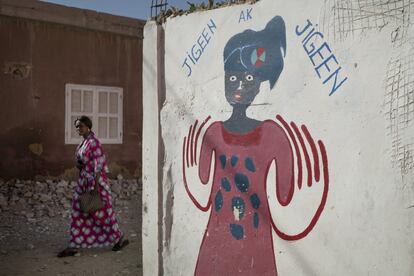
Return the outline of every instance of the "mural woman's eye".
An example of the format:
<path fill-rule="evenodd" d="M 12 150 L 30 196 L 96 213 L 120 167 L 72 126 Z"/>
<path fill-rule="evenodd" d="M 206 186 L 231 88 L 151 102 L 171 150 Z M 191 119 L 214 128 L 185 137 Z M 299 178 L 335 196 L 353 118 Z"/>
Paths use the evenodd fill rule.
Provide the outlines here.
<path fill-rule="evenodd" d="M 233 82 L 237 80 L 237 77 L 233 75 L 234 76 L 230 76 L 229 80 L 232 82 Z"/>
<path fill-rule="evenodd" d="M 249 74 L 250 75 L 248 75 L 245 77 L 247 81 L 253 81 L 254 77 L 253 76 Z"/>

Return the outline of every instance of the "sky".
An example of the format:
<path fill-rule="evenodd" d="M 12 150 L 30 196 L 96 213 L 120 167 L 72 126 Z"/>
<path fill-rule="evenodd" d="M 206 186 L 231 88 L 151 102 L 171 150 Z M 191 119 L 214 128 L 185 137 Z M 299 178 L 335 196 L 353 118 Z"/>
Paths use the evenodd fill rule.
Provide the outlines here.
<path fill-rule="evenodd" d="M 151 6 L 152 0 L 42 0 L 43 2 L 47 2 L 54 3 L 71 7 L 75 7 L 113 14 L 118 15 L 146 20 L 150 17 L 151 11 Z M 169 6 L 174 6 L 181 9 L 187 9 L 189 5 L 188 5 L 186 0 L 165 0 L 162 2 L 167 2 Z M 209 1 L 197 0 L 188 0 L 189 2 L 197 4 Z M 154 0 L 154 4 L 157 0 Z M 162 0 L 158 0 L 159 3 Z"/>

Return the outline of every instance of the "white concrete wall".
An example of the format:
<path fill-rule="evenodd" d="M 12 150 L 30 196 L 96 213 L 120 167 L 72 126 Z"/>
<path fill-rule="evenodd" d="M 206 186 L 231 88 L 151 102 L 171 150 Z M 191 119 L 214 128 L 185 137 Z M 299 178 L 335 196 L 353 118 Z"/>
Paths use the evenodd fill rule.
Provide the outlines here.
<path fill-rule="evenodd" d="M 143 270 L 144 275 L 158 275 L 158 178 L 158 159 L 159 115 L 157 111 L 158 107 L 157 72 L 158 72 L 157 63 L 157 25 L 153 22 L 147 22 L 144 29 L 144 36 L 145 38 L 143 48 L 145 53 L 143 57 L 143 79 L 145 79 L 143 86 L 143 151 L 143 186 L 142 199 L 143 203 L 142 212 L 142 231 L 143 257 L 143 263 L 145 263 Z"/>
<path fill-rule="evenodd" d="M 287 50 L 284 69 L 276 85 L 271 91 L 267 83 L 262 82 L 261 91 L 248 111 L 248 115 L 259 120 L 273 119 L 279 113 L 287 120 L 306 125 L 315 139 L 321 139 L 326 146 L 329 163 L 330 186 L 326 205 L 314 229 L 305 237 L 297 241 L 285 241 L 273 233 L 276 263 L 278 275 L 414 275 L 414 176 L 413 167 L 414 133 L 414 50 L 411 42 L 414 35 L 410 22 L 414 20 L 409 8 L 401 9 L 403 4 L 411 5 L 410 1 L 395 1 L 392 7 L 380 0 L 375 7 L 363 1 L 285 1 L 263 0 L 255 4 L 235 6 L 169 19 L 165 24 L 165 65 L 166 99 L 162 110 L 158 110 L 156 79 L 155 26 L 147 23 L 144 34 L 144 189 L 143 246 L 145 275 L 156 275 L 158 271 L 158 243 L 163 244 L 163 274 L 168 275 L 193 275 L 202 240 L 212 208 L 205 213 L 197 209 L 185 191 L 182 172 L 182 144 L 190 125 L 211 115 L 213 121 L 227 120 L 232 111 L 224 96 L 223 48 L 230 37 L 246 29 L 262 30 L 268 21 L 276 15 L 282 16 L 286 25 Z M 342 69 L 339 78 L 349 78 L 330 96 L 332 82 L 322 83 L 302 45 L 303 38 L 295 35 L 295 28 L 305 26 L 308 18 L 324 36 L 314 44 L 327 43 Z M 282 229 L 294 233 L 306 226 L 320 201 L 323 185 L 295 189 L 291 204 L 283 208 L 272 195 L 272 190 L 268 191 L 272 215 L 280 222 Z M 216 24 L 216 28 L 190 76 L 182 65 L 188 52 L 211 20 Z M 208 200 L 209 187 L 195 185 L 199 180 L 197 174 L 188 172 L 187 180 L 193 193 L 204 203 Z M 160 121 L 165 149 L 163 183 L 158 183 L 158 127 Z M 158 185 L 163 185 L 163 241 L 158 240 Z M 251 20 L 240 20 L 241 12 L 251 8 Z M 393 13 L 394 6 L 400 13 Z"/>

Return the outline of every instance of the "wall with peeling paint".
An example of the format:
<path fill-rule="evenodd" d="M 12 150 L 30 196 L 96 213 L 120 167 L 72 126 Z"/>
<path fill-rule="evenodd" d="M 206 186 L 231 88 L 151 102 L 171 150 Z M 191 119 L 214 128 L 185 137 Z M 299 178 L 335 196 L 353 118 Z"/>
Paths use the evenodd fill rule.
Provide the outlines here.
<path fill-rule="evenodd" d="M 31 178 L 37 175 L 50 176 L 66 175 L 73 166 L 74 145 L 65 145 L 65 83 L 73 83 L 122 87 L 124 96 L 123 145 L 104 145 L 111 166 L 124 173 L 124 177 L 140 176 L 141 170 L 142 84 L 142 35 L 143 21 L 101 14 L 96 12 L 66 7 L 34 1 L 2 1 L 0 5 L 0 64 L 2 68 L 0 76 L 0 107 L 2 111 L 4 123 L 0 131 L 0 178 Z"/>
<path fill-rule="evenodd" d="M 186 166 L 186 138 L 196 135 L 190 126 L 197 129 L 205 119 L 211 116 L 209 123 L 228 120 L 232 111 L 224 96 L 224 83 L 223 50 L 228 40 L 234 35 L 248 29 L 259 31 L 276 15 L 281 16 L 286 24 L 286 54 L 283 71 L 272 90 L 266 81 L 261 83 L 260 92 L 248 110 L 248 116 L 260 120 L 271 120 L 280 123 L 276 116 L 281 115 L 291 125 L 305 125 L 315 140 L 322 141 L 326 148 L 329 171 L 329 191 L 321 214 L 313 229 L 294 242 L 272 230 L 274 254 L 278 275 L 412 275 L 414 252 L 414 184 L 413 156 L 414 134 L 414 79 L 413 75 L 414 1 L 285 1 L 263 0 L 253 5 L 240 5 L 168 19 L 162 26 L 165 31 L 165 56 L 154 54 L 153 44 L 162 51 L 160 32 L 153 22 L 147 23 L 144 56 L 153 57 L 144 60 L 144 86 L 149 88 L 143 99 L 151 99 L 146 108 L 153 113 L 144 118 L 143 142 L 149 146 L 143 151 L 144 173 L 143 191 L 144 217 L 144 274 L 191 275 L 196 271 L 205 236 L 218 234 L 206 231 L 210 219 L 219 210 L 210 186 L 201 184 L 198 170 Z M 267 178 L 267 200 L 272 218 L 283 232 L 298 234 L 308 224 L 323 198 L 324 180 L 312 181 L 312 186 L 304 185 L 300 189 L 295 185 L 292 201 L 283 207 L 276 197 L 275 183 Z M 252 269 L 240 268 L 241 250 L 223 255 L 225 245 L 217 245 L 216 252 L 211 247 L 211 266 L 216 267 L 223 260 L 228 262 L 228 271 L 241 274 L 254 272 L 255 258 L 247 259 Z M 326 72 L 318 71 L 319 66 L 329 55 L 334 53 L 336 62 L 329 65 L 342 67 L 340 78 L 347 80 L 332 94 L 332 82 L 323 77 Z M 320 34 L 316 40 L 310 40 L 316 48 L 311 51 L 305 34 L 297 35 L 309 22 Z M 212 20 L 216 28 L 202 48 L 198 41 Z M 324 43 L 331 49 L 317 59 L 309 54 Z M 311 147 L 305 139 L 304 148 L 298 142 L 301 154 L 308 150 L 311 167 L 315 166 Z M 307 180 L 306 158 L 302 158 L 303 167 L 302 178 Z M 191 51 L 201 47 L 202 53 L 191 57 Z M 294 176 L 296 184 L 299 178 L 297 165 Z M 154 125 L 160 125 L 160 132 L 154 132 Z M 270 269 L 264 272 L 274 276 L 275 271 Z M 185 178 L 192 196 L 186 191 Z M 228 244 L 233 244 L 230 234 Z M 220 161 L 216 155 L 217 168 Z"/>

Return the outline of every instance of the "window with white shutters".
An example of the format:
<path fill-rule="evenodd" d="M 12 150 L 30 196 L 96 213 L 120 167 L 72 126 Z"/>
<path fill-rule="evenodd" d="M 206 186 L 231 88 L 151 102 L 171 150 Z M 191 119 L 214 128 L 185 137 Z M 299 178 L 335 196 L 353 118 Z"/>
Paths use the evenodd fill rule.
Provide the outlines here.
<path fill-rule="evenodd" d="M 66 84 L 66 100 L 65 141 L 66 144 L 78 144 L 81 140 L 74 126 L 74 121 L 81 116 L 85 115 L 91 118 L 93 125 L 93 130 L 100 141 L 105 144 L 122 144 L 122 109 L 123 89 L 118 87 L 97 86 L 91 85 Z"/>

